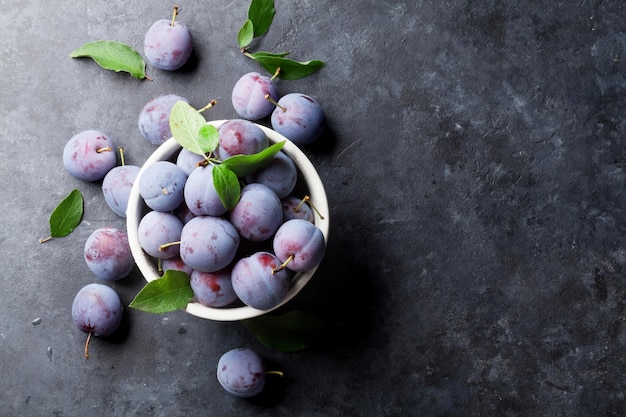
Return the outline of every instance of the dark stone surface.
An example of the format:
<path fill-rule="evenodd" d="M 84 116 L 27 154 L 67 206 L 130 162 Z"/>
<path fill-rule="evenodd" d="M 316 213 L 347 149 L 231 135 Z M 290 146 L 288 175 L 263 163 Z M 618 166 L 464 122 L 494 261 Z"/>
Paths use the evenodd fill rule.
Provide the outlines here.
<path fill-rule="evenodd" d="M 71 301 L 80 287 L 95 280 L 81 257 L 85 240 L 97 226 L 126 224 L 104 205 L 99 184 L 80 183 L 64 171 L 61 159 L 63 144 L 76 132 L 91 128 L 103 130 L 125 147 L 127 163 L 141 164 L 154 148 L 138 134 L 137 113 L 151 97 L 170 92 L 186 96 L 195 107 L 217 98 L 212 118 L 233 118 L 229 92 L 240 74 L 260 68 L 237 52 L 236 35 L 247 11 L 248 1 L 211 2 L 191 1 L 181 4 L 180 19 L 190 26 L 196 47 L 192 62 L 179 72 L 167 73 L 147 68 L 154 81 L 140 81 L 102 69 L 89 60 L 71 60 L 68 53 L 88 40 L 117 39 L 140 50 L 144 33 L 154 20 L 168 16 L 170 6 L 123 2 L 0 2 L 3 41 L 0 47 L 1 100 L 2 274 L 0 281 L 0 415 L 43 416 L 109 415 L 132 416 L 621 416 L 625 415 L 625 264 L 626 70 L 625 3 L 621 1 L 333 1 L 277 1 L 273 28 L 254 47 L 277 52 L 291 49 L 293 58 L 326 60 L 325 69 L 304 80 L 279 83 L 282 92 L 302 91 L 320 99 L 328 118 L 328 132 L 322 141 L 305 149 L 324 180 L 329 196 L 332 227 L 327 257 L 315 279 L 285 310 L 298 308 L 313 312 L 334 325 L 316 348 L 286 354 L 263 347 L 240 323 L 210 322 L 179 312 L 157 316 L 127 309 L 122 329 L 112 338 L 92 340 L 90 360 L 82 359 L 85 336 L 70 322 Z M 241 400 L 226 395 L 216 381 L 214 368 L 221 353 L 238 346 L 249 346 L 286 374 L 256 400 Z M 85 219 L 71 236 L 40 245 L 51 209 L 74 187 L 85 194 Z M 136 272 L 113 285 L 127 304 L 144 283 Z"/>

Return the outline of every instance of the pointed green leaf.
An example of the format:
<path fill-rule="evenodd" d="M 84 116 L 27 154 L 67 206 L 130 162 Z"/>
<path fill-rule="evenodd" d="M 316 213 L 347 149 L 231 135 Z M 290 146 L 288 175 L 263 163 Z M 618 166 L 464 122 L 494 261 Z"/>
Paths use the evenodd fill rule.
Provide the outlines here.
<path fill-rule="evenodd" d="M 260 36 L 266 33 L 271 25 L 275 13 L 274 2 L 273 0 L 252 0 L 248 12 L 248 18 L 252 23 L 254 31 L 254 37 Z"/>
<path fill-rule="evenodd" d="M 269 73 L 274 74 L 277 68 L 280 68 L 279 78 L 287 80 L 294 80 L 303 78 L 312 74 L 324 66 L 324 62 L 319 60 L 301 61 L 296 61 L 285 57 L 285 54 L 273 54 L 266 52 L 258 52 L 248 54 L 246 55 L 255 60 Z"/>
<path fill-rule="evenodd" d="M 207 123 L 204 117 L 193 106 L 182 100 L 178 100 L 171 109 L 169 122 L 171 132 L 177 143 L 190 151 L 199 155 L 204 155 L 215 150 L 216 145 L 212 137 L 211 128 L 205 128 Z"/>
<path fill-rule="evenodd" d="M 49 219 L 50 231 L 50 237 L 55 238 L 68 236 L 81 222 L 84 210 L 83 197 L 81 193 L 78 189 L 74 189 L 58 204 L 51 214 Z"/>
<path fill-rule="evenodd" d="M 242 26 L 238 34 L 238 41 L 240 49 L 245 49 L 252 41 L 254 37 L 254 30 L 252 21 L 248 19 Z"/>
<path fill-rule="evenodd" d="M 284 145 L 284 141 L 272 145 L 258 153 L 250 155 L 235 155 L 224 160 L 220 166 L 226 167 L 233 172 L 239 177 L 245 177 L 266 166 L 271 162 L 274 155 L 282 149 Z"/>
<path fill-rule="evenodd" d="M 201 149 L 206 149 L 205 153 L 211 152 L 216 149 L 219 144 L 219 134 L 218 130 L 214 125 L 206 124 L 199 129 L 198 136 L 198 140 Z"/>
<path fill-rule="evenodd" d="M 92 58 L 95 62 L 103 68 L 117 72 L 123 71 L 130 73 L 135 79 L 143 79 L 147 77 L 145 71 L 146 65 L 141 55 L 130 46 L 120 42 L 105 40 L 100 40 L 87 43 L 76 49 L 70 53 L 70 57 L 75 58 L 88 57 Z"/>
<path fill-rule="evenodd" d="M 263 51 L 257 51 L 259 52 L 251 53 L 249 54 L 252 59 L 255 59 L 260 57 L 263 58 L 269 58 L 267 59 L 275 58 L 279 58 L 288 56 L 291 52 L 274 53 Z"/>
<path fill-rule="evenodd" d="M 214 185 L 222 203 L 227 210 L 233 209 L 239 201 L 241 188 L 237 175 L 230 169 L 226 166 L 220 164 L 213 167 L 212 174 Z"/>
<path fill-rule="evenodd" d="M 323 321 L 312 314 L 301 311 L 292 311 L 279 316 L 275 316 L 267 315 L 242 321 L 243 325 L 264 345 L 272 349 L 284 352 L 293 352 L 305 349 L 315 344 L 320 338 L 324 329 Z"/>
<path fill-rule="evenodd" d="M 193 291 L 190 285 L 189 275 L 185 272 L 173 270 L 167 270 L 162 277 L 147 283 L 134 298 L 129 307 L 146 312 L 158 314 L 169 312 L 186 307 L 193 297 Z"/>

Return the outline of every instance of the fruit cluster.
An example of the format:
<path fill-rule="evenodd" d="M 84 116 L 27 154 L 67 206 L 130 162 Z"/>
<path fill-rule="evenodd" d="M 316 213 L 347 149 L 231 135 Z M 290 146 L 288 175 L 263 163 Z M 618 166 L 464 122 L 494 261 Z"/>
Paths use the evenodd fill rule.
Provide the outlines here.
<path fill-rule="evenodd" d="M 279 97 L 276 80 L 282 71 L 277 66 L 272 78 L 253 71 L 243 75 L 232 89 L 232 105 L 239 118 L 226 121 L 218 127 L 219 142 L 212 152 L 199 152 L 183 147 L 174 159 L 158 161 L 146 167 L 139 178 L 141 167 L 124 164 L 123 148 L 119 146 L 121 165 L 117 165 L 116 149 L 110 137 L 98 130 L 85 130 L 71 137 L 63 150 L 63 164 L 69 174 L 88 183 L 101 181 L 104 200 L 116 215 L 125 218 L 132 187 L 136 186 L 148 210 L 141 219 L 138 230 L 140 245 L 146 253 L 155 259 L 164 275 L 169 269 L 187 273 L 194 300 L 213 309 L 244 304 L 258 310 L 269 310 L 280 304 L 287 293 L 293 273 L 314 269 L 324 257 L 325 237 L 315 223 L 315 207 L 310 204 L 294 161 L 283 151 L 274 152 L 266 162 L 236 178 L 241 187 L 235 205 L 228 205 L 216 187 L 215 172 L 223 161 L 238 155 L 259 155 L 272 145 L 263 130 L 254 122 L 268 117 L 273 129 L 298 145 L 310 144 L 321 136 L 325 125 L 325 116 L 319 103 L 309 95 L 292 93 Z M 72 317 L 77 327 L 88 334 L 84 357 L 89 358 L 88 347 L 91 336 L 109 336 L 120 326 L 123 313 L 122 301 L 114 289 L 102 283 L 91 283 L 80 289 L 73 300 Z M 85 242 L 84 258 L 88 267 L 98 279 L 110 282 L 127 277 L 135 265 L 126 232 L 112 227 L 102 227 L 95 230 Z M 147 31 L 144 41 L 144 54 L 147 61 L 158 70 L 174 71 L 182 67 L 191 55 L 193 43 L 189 29 L 177 20 L 178 6 L 174 6 L 173 18 L 156 21 Z M 230 350 L 219 359 L 216 378 L 226 391 L 236 396 L 247 397 L 259 394 L 265 385 L 265 371 L 261 358 L 249 349 Z M 139 113 L 138 122 L 139 133 L 151 144 L 160 145 L 173 136 L 169 115 L 176 103 L 189 101 L 175 94 L 165 94 L 150 100 Z M 134 76 L 145 74 L 145 68 L 133 72 L 131 63 L 112 68 L 98 58 L 101 54 L 128 53 L 126 45 L 109 41 L 90 43 L 71 57 L 90 56 L 105 68 L 128 71 Z M 250 10 L 273 11 L 273 0 L 252 0 Z M 268 25 L 271 17 L 263 17 Z M 275 58 L 261 54 L 259 58 Z"/>
<path fill-rule="evenodd" d="M 315 224 L 311 206 L 303 203 L 305 199 L 294 194 L 300 176 L 295 164 L 286 153 L 279 151 L 263 167 L 237 179 L 244 184 L 237 202 L 232 208 L 226 207 L 216 189 L 213 173 L 219 161 L 237 155 L 255 155 L 268 148 L 269 141 L 264 131 L 253 122 L 242 119 L 231 119 L 218 126 L 219 143 L 215 151 L 219 158 L 209 160 L 184 148 L 171 160 L 162 160 L 146 166 L 137 184 L 140 195 L 150 210 L 142 217 L 138 227 L 138 240 L 144 252 L 162 262 L 160 270 L 174 269 L 188 273 L 196 300 L 207 307 L 218 308 L 230 306 L 238 300 L 255 309 L 266 310 L 274 308 L 283 300 L 288 290 L 291 273 L 309 270 L 317 266 L 323 257 L 325 248 L 324 235 Z"/>

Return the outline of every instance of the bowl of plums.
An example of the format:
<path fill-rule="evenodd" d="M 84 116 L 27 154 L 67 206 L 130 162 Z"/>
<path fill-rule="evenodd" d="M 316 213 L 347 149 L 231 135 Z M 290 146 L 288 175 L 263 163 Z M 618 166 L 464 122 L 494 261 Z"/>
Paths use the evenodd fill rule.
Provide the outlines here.
<path fill-rule="evenodd" d="M 182 308 L 189 314 L 202 318 L 220 321 L 243 320 L 263 315 L 282 306 L 296 296 L 312 278 L 324 256 L 329 230 L 328 202 L 323 184 L 313 164 L 296 144 L 274 130 L 252 121 L 241 119 L 206 121 L 200 112 L 182 101 L 175 104 L 170 116 L 171 138 L 163 142 L 148 158 L 137 175 L 131 191 L 126 213 L 128 237 L 135 263 L 148 284 L 171 275 L 188 279 L 190 298 Z M 159 292 L 180 291 L 179 287 L 156 289 L 147 298 L 163 297 Z"/>

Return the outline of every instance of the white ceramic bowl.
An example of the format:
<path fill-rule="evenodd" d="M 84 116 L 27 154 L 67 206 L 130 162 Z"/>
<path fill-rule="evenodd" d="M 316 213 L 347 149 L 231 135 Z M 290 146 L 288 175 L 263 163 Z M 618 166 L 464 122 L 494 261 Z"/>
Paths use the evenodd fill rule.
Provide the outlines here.
<path fill-rule="evenodd" d="M 156 162 L 162 160 L 174 161 L 181 148 L 175 139 L 171 138 L 156 149 L 146 161 L 139 172 L 131 191 L 126 216 L 128 237 L 133 257 L 141 273 L 148 282 L 155 280 L 162 276 L 158 273 L 156 260 L 144 252 L 139 243 L 138 236 L 138 225 L 144 214 L 149 211 L 139 193 L 138 186 L 139 180 L 147 167 Z M 326 241 L 328 240 L 329 222 L 329 214 L 327 198 L 323 184 L 315 168 L 303 152 L 292 142 L 273 130 L 261 125 L 257 125 L 267 134 L 270 144 L 285 141 L 282 151 L 286 153 L 295 163 L 299 171 L 299 181 L 306 190 L 312 204 L 322 213 L 323 219 L 314 211 L 316 226 L 320 228 Z M 280 304 L 269 310 L 260 310 L 247 306 L 241 306 L 218 308 L 209 308 L 197 302 L 190 302 L 184 310 L 197 317 L 219 321 L 233 321 L 253 318 L 267 313 L 285 304 L 300 292 L 313 276 L 317 268 L 297 273 L 291 278 L 289 291 Z M 226 120 L 209 121 L 217 128 Z"/>

